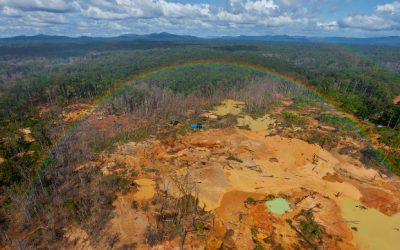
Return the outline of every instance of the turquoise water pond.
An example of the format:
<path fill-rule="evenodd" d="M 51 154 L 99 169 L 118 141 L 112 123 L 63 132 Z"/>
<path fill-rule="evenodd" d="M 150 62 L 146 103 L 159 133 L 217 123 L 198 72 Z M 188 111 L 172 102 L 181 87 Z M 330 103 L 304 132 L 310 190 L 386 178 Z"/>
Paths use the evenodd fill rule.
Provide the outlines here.
<path fill-rule="evenodd" d="M 272 213 L 280 215 L 284 214 L 284 213 L 292 211 L 291 210 L 291 203 L 290 203 L 286 200 L 282 198 L 277 198 L 266 202 L 266 205 L 267 207 Z"/>

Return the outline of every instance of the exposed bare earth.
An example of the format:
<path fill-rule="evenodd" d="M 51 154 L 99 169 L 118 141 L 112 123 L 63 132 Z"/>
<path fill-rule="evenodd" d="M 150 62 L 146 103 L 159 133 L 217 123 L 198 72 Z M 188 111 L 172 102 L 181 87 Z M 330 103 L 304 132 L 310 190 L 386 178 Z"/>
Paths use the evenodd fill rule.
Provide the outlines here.
<path fill-rule="evenodd" d="M 400 103 L 400 95 L 398 96 L 397 96 L 393 99 L 393 103 L 396 104 Z"/>
<path fill-rule="evenodd" d="M 344 222 L 341 211 L 341 200 L 349 200 L 369 208 L 377 208 L 383 216 L 394 215 L 400 211 L 400 183 L 396 180 L 380 176 L 376 170 L 364 168 L 362 164 L 350 158 L 336 156 L 318 146 L 296 139 L 290 139 L 277 136 L 266 136 L 262 133 L 238 129 L 220 129 L 194 133 L 180 137 L 173 141 L 163 141 L 151 140 L 141 143 L 128 143 L 120 146 L 114 154 L 109 155 L 103 160 L 116 163 L 112 172 L 118 173 L 135 169 L 141 171 L 139 175 L 154 179 L 159 185 L 160 190 L 172 174 L 180 175 L 189 166 L 192 180 L 198 182 L 200 205 L 213 212 L 216 218 L 216 227 L 223 231 L 232 229 L 234 233 L 230 240 L 239 249 L 250 249 L 256 246 L 249 229 L 256 226 L 261 236 L 274 234 L 282 245 L 287 247 L 298 243 L 298 237 L 285 221 L 298 213 L 302 209 L 308 209 L 320 203 L 322 208 L 315 210 L 315 220 L 334 238 L 325 240 L 326 248 L 355 249 L 368 243 L 358 241 L 366 239 L 358 236 L 356 232 L 350 229 L 350 224 Z M 138 180 L 139 193 L 122 196 L 115 202 L 116 216 L 110 223 L 110 231 L 120 234 L 120 243 L 144 246 L 143 238 L 144 228 L 148 221 L 142 212 L 130 209 L 129 201 L 140 195 L 140 181 L 148 193 L 146 185 L 150 185 L 151 180 Z M 295 205 L 293 211 L 280 216 L 271 214 L 262 203 L 248 209 L 243 202 L 249 197 L 262 200 L 268 194 L 287 197 Z M 150 174 L 143 170 L 157 166 L 158 174 Z M 222 239 L 220 235 L 215 228 L 214 237 Z M 299 202 L 295 200 L 306 197 Z M 148 195 L 146 199 L 150 199 L 152 195 Z M 400 234 L 396 230 L 393 234 Z"/>
<path fill-rule="evenodd" d="M 88 235 L 79 228 L 69 228 L 69 242 L 76 248 L 86 249 L 90 248 L 99 249 L 109 246 L 110 238 L 115 235 L 114 247 L 136 247 L 140 249 L 149 249 L 145 234 L 147 227 L 155 224 L 153 211 L 147 209 L 156 193 L 167 190 L 172 194 L 176 194 L 172 176 L 182 176 L 189 171 L 192 184 L 196 183 L 200 206 L 214 215 L 213 225 L 209 230 L 206 238 L 200 238 L 195 235 L 188 234 L 186 244 L 188 249 L 218 249 L 222 246 L 228 249 L 253 249 L 260 245 L 266 249 L 277 247 L 274 242 L 278 242 L 285 249 L 293 249 L 295 245 L 307 249 L 312 242 L 307 242 L 297 230 L 300 226 L 300 218 L 307 211 L 312 211 L 315 221 L 325 232 L 320 237 L 319 249 L 384 249 L 395 249 L 400 243 L 399 215 L 400 209 L 400 180 L 385 176 L 376 170 L 367 168 L 360 162 L 352 157 L 330 152 L 315 144 L 310 144 L 302 140 L 270 135 L 269 130 L 275 127 L 275 120 L 267 116 L 257 119 L 242 115 L 243 103 L 228 100 L 206 116 L 223 116 L 229 114 L 238 115 L 238 126 L 247 126 L 250 130 L 235 128 L 213 129 L 195 132 L 182 136 L 162 140 L 150 139 L 139 143 L 131 142 L 119 145 L 113 153 L 101 155 L 103 175 L 114 174 L 123 175 L 134 183 L 131 191 L 114 201 L 114 217 L 104 230 L 105 238 L 96 242 L 88 242 Z M 265 205 L 266 197 L 283 197 L 293 205 L 292 210 L 282 215 L 272 214 Z M 156 249 L 168 249 L 177 248 L 179 244 L 177 238 L 152 247 Z M 250 199 L 256 201 L 251 204 L 245 202 Z M 367 237 L 373 234 L 377 237 Z M 134 208 L 138 204 L 140 209 Z"/>

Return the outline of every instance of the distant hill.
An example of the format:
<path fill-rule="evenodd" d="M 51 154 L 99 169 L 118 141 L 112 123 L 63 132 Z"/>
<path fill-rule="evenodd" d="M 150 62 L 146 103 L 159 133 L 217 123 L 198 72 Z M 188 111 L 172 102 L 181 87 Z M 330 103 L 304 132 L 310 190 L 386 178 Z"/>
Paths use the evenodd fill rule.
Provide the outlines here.
<path fill-rule="evenodd" d="M 198 40 L 202 38 L 186 35 L 177 35 L 164 32 L 161 33 L 154 33 L 142 35 L 134 34 L 126 34 L 114 37 L 95 37 L 83 36 L 77 37 L 59 36 L 45 35 L 41 34 L 32 36 L 18 36 L 0 39 L 0 41 L 7 42 L 42 42 L 63 41 L 83 41 L 94 40 L 99 41 L 122 40 L 141 40 L 164 41 L 173 41 L 186 40 L 184 41 L 193 40 Z"/>
<path fill-rule="evenodd" d="M 263 36 L 225 36 L 216 39 L 228 40 L 245 41 L 256 41 L 279 42 L 313 42 L 326 43 L 347 44 L 381 44 L 400 45 L 400 36 L 382 37 L 361 38 L 341 37 L 316 37 L 296 36 L 280 35 L 276 36 L 268 35 Z"/>
<path fill-rule="evenodd" d="M 24 36 L 26 35 L 6 38 L 1 39 L 1 40 L 8 41 L 35 41 L 54 40 L 58 40 L 73 39 L 73 38 L 66 36 L 53 36 L 49 35 L 39 34 L 40 35 L 28 36 Z"/>
<path fill-rule="evenodd" d="M 310 41 L 307 37 L 303 36 L 296 36 L 280 35 L 274 36 L 270 35 L 258 36 L 249 36 L 242 35 L 238 36 L 224 36 L 216 39 L 227 40 L 246 41 L 268 41 L 287 42 L 310 42 Z"/>
<path fill-rule="evenodd" d="M 310 38 L 310 41 L 315 42 L 338 43 L 336 44 L 379 44 L 396 45 L 400 45 L 400 36 L 391 36 L 389 37 L 381 37 L 361 38 L 355 38 L 335 37 L 314 38 Z"/>
<path fill-rule="evenodd" d="M 169 41 L 183 41 L 206 40 L 237 41 L 248 41 L 271 42 L 291 42 L 314 43 L 324 43 L 347 44 L 373 44 L 396 45 L 400 45 L 400 36 L 380 37 L 361 38 L 343 37 L 312 37 L 300 36 L 278 35 L 247 36 L 246 35 L 234 36 L 226 36 L 202 38 L 189 35 L 179 35 L 163 32 L 161 33 L 154 33 L 142 35 L 134 34 L 126 34 L 114 37 L 93 37 L 83 36 L 79 37 L 57 36 L 45 35 L 41 34 L 33 36 L 18 36 L 0 39 L 0 42 L 38 42 L 78 41 L 87 41 L 94 40 L 98 41 L 119 40 L 127 40 L 125 41 L 134 40 Z"/>
<path fill-rule="evenodd" d="M 202 39 L 200 38 L 195 36 L 185 35 L 179 35 L 163 32 L 161 33 L 153 33 L 144 35 L 130 34 L 122 35 L 117 38 L 121 38 L 128 39 L 153 40 L 193 40 Z"/>

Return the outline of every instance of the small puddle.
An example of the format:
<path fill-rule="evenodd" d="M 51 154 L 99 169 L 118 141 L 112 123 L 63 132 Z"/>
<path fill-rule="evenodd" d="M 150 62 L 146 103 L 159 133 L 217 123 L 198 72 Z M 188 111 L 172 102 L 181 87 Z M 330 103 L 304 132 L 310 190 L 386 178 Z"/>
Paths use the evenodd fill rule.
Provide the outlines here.
<path fill-rule="evenodd" d="M 233 115 L 237 115 L 241 114 L 245 104 L 244 102 L 229 99 L 221 102 L 221 105 L 215 107 L 212 111 L 212 113 L 218 116 L 224 116 L 229 114 Z"/>
<path fill-rule="evenodd" d="M 144 179 L 146 178 L 142 179 L 135 180 L 135 182 L 138 186 L 138 192 L 135 193 L 133 197 L 135 201 L 139 201 L 151 199 L 155 194 L 155 181 L 151 179 Z"/>
<path fill-rule="evenodd" d="M 291 210 L 291 203 L 290 203 L 286 200 L 282 198 L 277 198 L 266 202 L 266 205 L 267 207 L 272 213 L 280 215 L 284 214 L 284 213 L 292 211 Z"/>
<path fill-rule="evenodd" d="M 388 216 L 372 208 L 364 209 L 360 203 L 347 199 L 340 201 L 340 204 L 343 218 L 353 230 L 357 243 L 359 243 L 363 249 L 379 249 L 392 250 L 399 249 L 400 241 L 400 213 L 393 216 Z"/>
<path fill-rule="evenodd" d="M 275 125 L 276 120 L 271 118 L 269 114 L 267 114 L 262 117 L 255 119 L 254 119 L 250 116 L 246 115 L 243 117 L 238 117 L 237 122 L 239 127 L 243 127 L 247 126 L 249 127 L 251 131 L 259 132 L 260 131 L 264 131 L 268 130 L 269 127 Z"/>

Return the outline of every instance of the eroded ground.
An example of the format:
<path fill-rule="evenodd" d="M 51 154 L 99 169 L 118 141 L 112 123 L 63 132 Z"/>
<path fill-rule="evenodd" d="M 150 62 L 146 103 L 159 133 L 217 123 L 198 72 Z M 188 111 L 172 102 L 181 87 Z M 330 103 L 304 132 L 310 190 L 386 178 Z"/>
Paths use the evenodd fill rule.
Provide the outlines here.
<path fill-rule="evenodd" d="M 178 237 L 155 243 L 150 247 L 145 234 L 148 227 L 157 224 L 153 207 L 157 206 L 156 196 L 166 192 L 178 196 L 178 188 L 172 179 L 182 176 L 189 176 L 190 182 L 195 184 L 196 190 L 191 194 L 199 198 L 199 206 L 213 215 L 211 226 L 204 232 L 188 232 L 185 243 L 186 248 L 229 249 L 267 249 L 281 247 L 285 249 L 396 249 L 400 243 L 400 195 L 400 181 L 394 177 L 389 177 L 373 169 L 367 168 L 358 160 L 350 156 L 338 154 L 336 150 L 329 151 L 316 144 L 311 144 L 303 140 L 276 134 L 279 125 L 268 115 L 258 118 L 242 115 L 242 103 L 228 100 L 211 112 L 215 116 L 237 115 L 238 127 L 214 129 L 208 128 L 172 138 L 159 139 L 153 138 L 140 142 L 130 142 L 120 145 L 111 153 L 104 153 L 101 157 L 103 174 L 116 174 L 124 176 L 132 182 L 132 187 L 129 193 L 121 195 L 114 202 L 114 217 L 103 231 L 108 235 L 116 235 L 114 247 L 120 247 L 146 249 L 150 248 L 163 249 L 178 248 L 180 243 Z M 292 205 L 284 214 L 274 213 L 268 209 L 266 202 L 277 198 L 283 199 Z M 105 243 L 84 241 L 88 237 L 81 233 L 83 239 L 77 239 L 76 234 L 72 233 L 71 239 L 77 243 L 73 247 L 94 248 L 101 249 Z"/>

